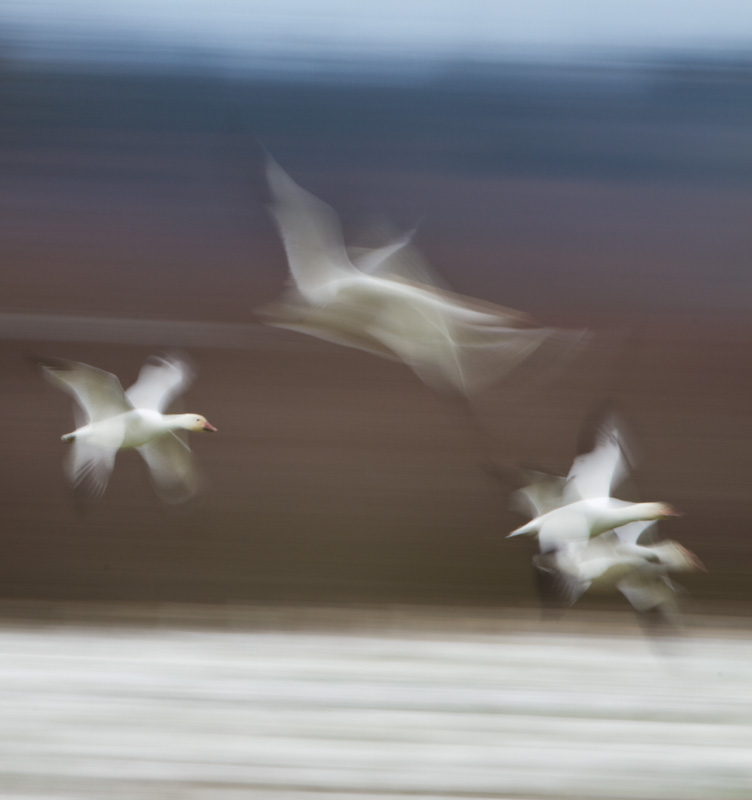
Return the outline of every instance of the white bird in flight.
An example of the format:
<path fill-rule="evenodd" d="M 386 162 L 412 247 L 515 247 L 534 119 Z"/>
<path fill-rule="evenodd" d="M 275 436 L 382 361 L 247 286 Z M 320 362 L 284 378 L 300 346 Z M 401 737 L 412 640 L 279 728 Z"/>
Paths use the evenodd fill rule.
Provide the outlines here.
<path fill-rule="evenodd" d="M 508 535 L 512 537 L 524 534 L 537 535 L 542 553 L 558 549 L 571 543 L 586 542 L 592 537 L 633 522 L 658 520 L 682 515 L 672 505 L 662 502 L 633 503 L 613 498 L 611 493 L 623 480 L 629 469 L 623 450 L 620 434 L 614 418 L 610 417 L 598 429 L 595 447 L 589 452 L 576 457 L 566 479 L 549 476 L 545 484 L 535 483 L 516 492 L 516 500 L 527 502 L 535 517 Z"/>
<path fill-rule="evenodd" d="M 331 207 L 299 186 L 270 158 L 267 165 L 267 177 L 272 197 L 270 209 L 276 221 L 285 249 L 294 286 L 280 301 L 260 311 L 263 321 L 404 362 L 431 388 L 468 396 L 509 372 L 548 341 L 569 346 L 582 337 L 581 331 L 571 336 L 557 330 L 535 327 L 525 313 L 464 297 L 438 287 L 425 268 L 408 280 L 397 260 L 410 254 L 411 233 L 380 247 L 351 256 L 346 248 L 339 217 Z"/>
<path fill-rule="evenodd" d="M 656 522 L 634 522 L 597 536 L 586 542 L 574 542 L 535 557 L 533 561 L 536 568 L 550 577 L 553 582 L 555 602 L 572 605 L 589 590 L 600 591 L 618 590 L 638 613 L 655 612 L 666 622 L 676 625 L 679 615 L 676 599 L 677 586 L 669 576 L 678 572 L 707 571 L 696 555 L 676 541 L 664 540 L 654 544 L 638 545 L 638 541 Z"/>
<path fill-rule="evenodd" d="M 192 413 L 178 414 L 163 413 L 173 399 L 185 389 L 192 379 L 192 373 L 183 361 L 173 357 L 152 357 L 144 365 L 136 382 L 125 392 L 115 375 L 82 363 L 60 359 L 38 360 L 46 375 L 56 384 L 74 397 L 80 407 L 75 409 L 77 429 L 62 436 L 62 441 L 71 443 L 72 449 L 66 464 L 66 473 L 74 487 L 95 499 L 102 495 L 107 486 L 118 449 L 135 448 L 146 461 L 158 496 L 168 502 L 183 502 L 196 492 L 197 479 L 189 447 L 178 435 L 179 431 L 217 431 L 202 415 Z"/>
<path fill-rule="evenodd" d="M 668 574 L 706 569 L 695 555 L 676 541 L 666 540 L 653 544 L 639 544 L 638 540 L 654 527 L 656 520 L 681 514 L 666 503 L 629 503 L 611 498 L 611 492 L 621 484 L 628 472 L 628 462 L 623 449 L 623 437 L 614 417 L 610 415 L 598 426 L 594 449 L 575 458 L 567 478 L 540 472 L 526 471 L 531 482 L 511 495 L 514 508 L 534 514 L 533 520 L 509 535 L 537 534 L 541 553 L 533 558 L 538 580 L 538 588 L 545 605 L 573 605 L 586 591 L 618 589 L 638 613 L 657 612 L 663 621 L 675 624 L 678 619 L 676 588 Z"/>

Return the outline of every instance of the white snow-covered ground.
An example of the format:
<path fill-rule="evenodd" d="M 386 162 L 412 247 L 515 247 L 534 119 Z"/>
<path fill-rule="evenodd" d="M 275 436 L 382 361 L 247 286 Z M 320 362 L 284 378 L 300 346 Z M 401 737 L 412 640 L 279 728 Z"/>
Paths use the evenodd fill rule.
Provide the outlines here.
<path fill-rule="evenodd" d="M 693 625 L 684 640 L 657 648 L 629 624 L 610 625 L 608 617 L 555 627 L 530 619 L 488 619 L 472 626 L 460 619 L 395 621 L 359 623 L 354 610 L 347 625 L 318 622 L 275 626 L 272 612 L 261 626 L 248 621 L 182 625 L 173 614 L 153 621 L 0 621 L 0 798 L 144 798 L 313 800 L 435 798 L 669 798 L 677 800 L 748 800 L 752 795 L 752 631 L 707 620 Z"/>

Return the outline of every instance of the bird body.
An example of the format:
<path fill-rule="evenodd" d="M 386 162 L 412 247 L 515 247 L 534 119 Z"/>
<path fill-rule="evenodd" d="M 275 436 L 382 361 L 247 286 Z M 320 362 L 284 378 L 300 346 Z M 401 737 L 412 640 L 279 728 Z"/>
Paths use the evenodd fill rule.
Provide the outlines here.
<path fill-rule="evenodd" d="M 93 423 L 89 423 L 61 437 L 66 442 L 77 440 L 84 441 L 96 446 L 120 449 L 138 448 L 166 434 L 183 430 L 199 431 L 204 430 L 212 430 L 204 418 L 194 414 L 173 414 L 167 415 L 151 409 L 132 409 L 113 417 Z"/>
<path fill-rule="evenodd" d="M 546 552 L 567 543 L 585 541 L 593 537 L 632 522 L 662 519 L 680 514 L 667 503 L 630 503 L 605 496 L 579 500 L 548 512 L 534 519 L 510 533 L 509 537 L 525 534 L 537 534 L 542 552 Z"/>

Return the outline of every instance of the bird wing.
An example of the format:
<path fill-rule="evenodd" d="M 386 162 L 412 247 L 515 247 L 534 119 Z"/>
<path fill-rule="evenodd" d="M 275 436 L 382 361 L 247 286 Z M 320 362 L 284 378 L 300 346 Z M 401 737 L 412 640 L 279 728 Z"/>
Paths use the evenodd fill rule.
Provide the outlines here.
<path fill-rule="evenodd" d="M 154 356 L 149 359 L 142 368 L 136 382 L 126 391 L 126 396 L 134 408 L 147 409 L 163 412 L 178 395 L 184 391 L 193 379 L 193 372 L 184 361 L 175 357 L 164 357 Z"/>
<path fill-rule="evenodd" d="M 638 521 L 627 524 L 615 529 L 614 532 L 620 541 L 629 545 L 636 545 L 641 536 L 649 529 L 658 525 L 653 519 L 646 521 Z"/>
<path fill-rule="evenodd" d="M 672 583 L 665 575 L 653 571 L 645 573 L 636 571 L 617 583 L 616 588 L 621 592 L 637 612 L 645 612 L 658 607 L 665 614 L 676 613 L 678 607 Z"/>
<path fill-rule="evenodd" d="M 425 288 L 432 288 L 456 297 L 447 283 L 431 266 L 421 252 L 412 242 L 418 225 L 405 232 L 400 231 L 386 220 L 381 220 L 380 224 L 370 226 L 371 230 L 370 236 L 377 237 L 385 243 L 375 248 L 355 247 L 347 246 L 347 252 L 354 266 L 363 273 L 395 278 Z"/>
<path fill-rule="evenodd" d="M 73 396 L 85 412 L 90 423 L 96 423 L 133 409 L 133 407 L 123 391 L 121 384 L 115 375 L 82 363 L 61 359 L 46 359 L 40 362 L 46 376 L 54 383 Z"/>
<path fill-rule="evenodd" d="M 395 353 L 371 335 L 364 325 L 364 316 L 361 310 L 349 303 L 336 300 L 324 307 L 312 305 L 293 287 L 289 287 L 278 300 L 255 310 L 256 316 L 268 325 L 295 331 L 327 341 L 354 348 L 390 359 L 399 360 Z"/>
<path fill-rule="evenodd" d="M 548 579 L 544 582 L 538 581 L 538 589 L 543 601 L 554 602 L 558 605 L 572 606 L 590 587 L 591 580 L 583 578 L 580 571 L 582 553 L 586 545 L 579 542 L 565 545 L 556 550 L 538 555 L 533 558 L 533 563 L 538 572 L 548 574 Z M 548 597 L 542 597 L 542 591 L 545 587 Z"/>
<path fill-rule="evenodd" d="M 373 248 L 347 248 L 348 256 L 355 268 L 367 274 L 386 273 L 401 275 L 408 278 L 411 271 L 408 265 L 414 260 L 416 251 L 409 245 L 415 232 L 414 228 L 404 233 L 393 236 L 386 244 Z M 413 253 L 413 258 L 405 257 Z"/>
<path fill-rule="evenodd" d="M 198 479 L 190 449 L 186 443 L 172 432 L 136 449 L 147 463 L 157 494 L 165 501 L 171 503 L 184 502 L 194 495 L 197 489 Z"/>
<path fill-rule="evenodd" d="M 524 316 L 505 308 L 467 302 L 464 298 L 442 290 L 409 282 L 393 276 L 365 275 L 357 286 L 352 284 L 342 288 L 340 296 L 368 313 L 367 329 L 371 335 L 417 373 L 428 385 L 440 390 L 450 387 L 467 395 L 503 376 L 532 354 L 550 334 L 549 330 L 523 326 L 530 325 Z"/>
<path fill-rule="evenodd" d="M 98 446 L 76 438 L 70 445 L 71 449 L 68 458 L 65 463 L 65 470 L 68 477 L 75 490 L 93 500 L 97 499 L 102 496 L 108 484 L 110 475 L 114 465 L 117 449 Z"/>
<path fill-rule="evenodd" d="M 599 428 L 595 446 L 590 452 L 577 456 L 574 460 L 568 475 L 566 493 L 572 502 L 578 499 L 587 499 L 611 496 L 611 492 L 624 478 L 628 471 L 628 464 L 622 448 L 619 431 L 614 420 L 610 418 Z"/>
<path fill-rule="evenodd" d="M 458 294 L 447 289 L 428 283 L 407 279 L 394 274 L 374 274 L 362 283 L 369 291 L 389 300 L 391 306 L 404 304 L 408 307 L 417 307 L 427 314 L 432 311 L 455 324 L 471 325 L 473 330 L 485 326 L 491 329 L 500 328 L 534 328 L 531 318 L 526 314 L 517 310 Z"/>
<path fill-rule="evenodd" d="M 269 208 L 277 224 L 285 249 L 291 274 L 298 289 L 308 302 L 316 304 L 326 304 L 335 296 L 339 280 L 358 275 L 349 259 L 345 248 L 340 219 L 330 206 L 296 184 L 276 162 L 269 158 L 267 165 L 267 179 L 272 197 Z"/>
<path fill-rule="evenodd" d="M 510 507 L 518 512 L 528 514 L 532 517 L 537 517 L 564 505 L 563 492 L 566 478 L 559 476 L 529 469 L 528 474 L 531 479 L 531 483 L 516 490 L 510 497 Z"/>

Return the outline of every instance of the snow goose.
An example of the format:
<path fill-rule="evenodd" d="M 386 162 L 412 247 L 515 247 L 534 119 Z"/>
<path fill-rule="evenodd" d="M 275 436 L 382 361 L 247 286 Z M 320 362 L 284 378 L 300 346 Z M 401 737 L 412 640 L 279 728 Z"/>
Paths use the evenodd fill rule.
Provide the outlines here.
<path fill-rule="evenodd" d="M 537 588 L 544 608 L 559 608 L 572 605 L 588 590 L 619 590 L 644 620 L 648 612 L 655 612 L 663 622 L 677 623 L 678 612 L 675 594 L 677 587 L 668 576 L 672 573 L 705 570 L 698 558 L 678 542 L 667 540 L 652 544 L 640 544 L 639 540 L 655 528 L 654 514 L 662 518 L 679 514 L 668 504 L 624 503 L 609 496 L 622 483 L 628 472 L 628 459 L 624 451 L 624 438 L 613 412 L 603 415 L 602 410 L 595 417 L 594 446 L 576 458 L 567 477 L 530 470 L 518 470 L 514 477 L 525 484 L 511 495 L 511 506 L 520 512 L 534 514 L 534 520 L 513 533 L 537 533 L 541 552 L 533 558 Z M 594 508 L 588 508 L 588 501 L 594 501 Z M 634 521 L 623 523 L 630 516 Z"/>
<path fill-rule="evenodd" d="M 639 545 L 637 539 L 655 526 L 654 522 L 641 521 L 632 523 L 597 536 L 586 542 L 571 542 L 553 551 L 537 556 L 533 559 L 535 567 L 549 579 L 539 580 L 539 590 L 547 586 L 549 594 L 541 598 L 557 605 L 572 605 L 587 591 L 619 590 L 639 614 L 657 613 L 664 622 L 676 624 L 679 618 L 676 597 L 677 585 L 670 579 L 669 574 L 681 572 L 705 571 L 705 567 L 694 553 L 675 541 L 666 540 L 653 544 Z"/>
<path fill-rule="evenodd" d="M 293 285 L 279 301 L 258 311 L 263 321 L 271 325 L 291 329 L 406 363 L 429 387 L 467 397 L 499 378 L 536 352 L 545 342 L 554 344 L 557 355 L 582 338 L 582 332 L 573 335 L 536 326 L 521 312 L 467 298 L 438 287 L 422 269 L 419 280 L 406 278 L 395 265 L 395 259 L 410 251 L 411 233 L 395 239 L 382 247 L 350 256 L 345 245 L 341 224 L 334 209 L 298 185 L 270 158 L 267 164 L 267 177 L 272 199 L 270 209 L 279 230 L 287 256 Z"/>
<path fill-rule="evenodd" d="M 102 495 L 107 485 L 118 449 L 135 448 L 146 461 L 158 495 L 168 502 L 183 502 L 195 493 L 197 480 L 189 447 L 178 435 L 179 431 L 217 431 L 202 415 L 192 413 L 176 414 L 163 413 L 173 399 L 185 389 L 192 379 L 192 373 L 183 361 L 173 357 L 153 357 L 145 363 L 136 382 L 125 393 L 115 375 L 82 363 L 60 359 L 38 360 L 46 376 L 54 383 L 73 396 L 79 405 L 75 409 L 77 429 L 62 436 L 62 441 L 71 443 L 72 449 L 66 464 L 66 473 L 74 487 L 94 499 Z"/>
<path fill-rule="evenodd" d="M 676 509 L 664 502 L 633 503 L 613 498 L 611 493 L 622 481 L 629 469 L 615 417 L 610 416 L 599 426 L 594 449 L 576 457 L 566 479 L 554 478 L 544 487 L 534 483 L 515 494 L 517 501 L 526 502 L 535 514 L 534 518 L 508 535 L 512 537 L 524 534 L 537 535 L 542 553 L 553 551 L 571 543 L 586 542 L 592 537 L 633 522 L 658 520 L 682 515 Z"/>

